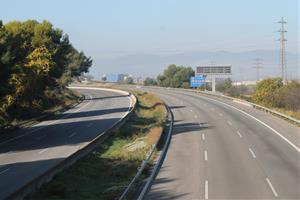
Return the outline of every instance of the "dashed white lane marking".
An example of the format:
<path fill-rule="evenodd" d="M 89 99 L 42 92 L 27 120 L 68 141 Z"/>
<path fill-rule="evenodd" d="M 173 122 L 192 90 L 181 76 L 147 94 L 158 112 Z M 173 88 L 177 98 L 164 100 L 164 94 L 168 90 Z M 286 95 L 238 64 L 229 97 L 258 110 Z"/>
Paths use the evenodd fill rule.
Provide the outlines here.
<path fill-rule="evenodd" d="M 76 135 L 78 133 L 75 132 L 73 133 L 72 134 L 68 136 L 70 138 Z"/>
<path fill-rule="evenodd" d="M 241 139 L 242 137 L 242 136 L 240 132 L 238 130 L 237 133 L 238 134 Z"/>
<path fill-rule="evenodd" d="M 205 199 L 208 199 L 208 180 L 205 180 Z"/>
<path fill-rule="evenodd" d="M 202 138 L 203 142 L 205 139 L 205 135 L 206 134 L 202 133 Z"/>
<path fill-rule="evenodd" d="M 0 171 L 0 175 L 5 173 L 11 169 L 9 168 L 6 169 L 2 171 Z"/>
<path fill-rule="evenodd" d="M 270 180 L 268 179 L 270 178 L 266 178 L 266 180 L 268 184 L 271 189 L 274 196 L 277 197 L 278 197 L 278 194 L 272 184 Z"/>
<path fill-rule="evenodd" d="M 252 149 L 250 147 L 249 149 L 250 153 L 252 154 L 253 158 L 256 158 L 256 156 Z"/>
<path fill-rule="evenodd" d="M 49 150 L 49 148 L 45 148 L 47 149 L 44 149 L 38 152 L 40 154 L 41 154 Z"/>
<path fill-rule="evenodd" d="M 92 123 L 90 123 L 86 126 L 89 127 L 90 127 L 94 124 Z"/>
<path fill-rule="evenodd" d="M 214 99 L 208 98 L 209 99 L 212 101 L 218 102 L 219 103 L 236 110 L 255 120 L 263 125 L 268 128 L 276 134 L 282 139 L 295 149 L 300 153 L 300 148 L 293 143 L 280 133 L 267 124 L 257 118 L 246 112 L 235 107 L 230 105 Z"/>
<path fill-rule="evenodd" d="M 222 117 L 224 115 L 221 113 L 219 113 L 219 116 Z"/>
<path fill-rule="evenodd" d="M 227 121 L 227 122 L 231 127 L 232 125 L 231 121 Z"/>
<path fill-rule="evenodd" d="M 205 149 L 204 154 L 205 161 L 209 160 L 208 159 L 207 151 Z"/>

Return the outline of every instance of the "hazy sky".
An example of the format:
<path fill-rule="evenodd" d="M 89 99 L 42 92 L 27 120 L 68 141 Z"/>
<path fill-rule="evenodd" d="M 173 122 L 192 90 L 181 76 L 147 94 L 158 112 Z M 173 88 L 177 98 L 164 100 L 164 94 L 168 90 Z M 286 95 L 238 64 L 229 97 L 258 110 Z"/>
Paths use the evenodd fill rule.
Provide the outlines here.
<path fill-rule="evenodd" d="M 153 0 L 149 1 L 143 0 L 80 0 L 0 0 L 1 10 L 0 17 L 5 23 L 12 20 L 36 19 L 40 21 L 47 19 L 56 27 L 63 29 L 70 37 L 71 41 L 77 49 L 83 50 L 86 54 L 93 57 L 97 64 L 97 60 L 115 58 L 123 55 L 144 53 L 145 54 L 168 54 L 199 50 L 210 51 L 231 51 L 235 52 L 260 49 L 278 49 L 278 44 L 275 40 L 279 38 L 279 33 L 275 32 L 279 29 L 279 25 L 275 23 L 283 15 L 288 23 L 286 27 L 288 31 L 287 36 L 288 41 L 287 48 L 290 52 L 298 53 L 299 39 L 299 0 L 177 0 Z"/>

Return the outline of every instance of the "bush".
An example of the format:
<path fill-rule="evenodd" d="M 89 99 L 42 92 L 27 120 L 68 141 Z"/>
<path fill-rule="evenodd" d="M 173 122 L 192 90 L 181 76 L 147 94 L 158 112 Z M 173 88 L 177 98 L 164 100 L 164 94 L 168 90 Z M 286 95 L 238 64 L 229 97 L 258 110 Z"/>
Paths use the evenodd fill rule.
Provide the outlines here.
<path fill-rule="evenodd" d="M 282 80 L 278 78 L 274 78 L 272 79 L 267 79 L 260 81 L 257 85 L 255 93 L 253 100 L 257 103 L 265 105 L 265 106 L 281 108 L 286 109 L 284 110 L 298 111 L 300 110 L 300 106 L 299 102 L 300 96 L 300 85 L 297 81 L 293 81 L 285 85 L 283 85 Z"/>
<path fill-rule="evenodd" d="M 255 102 L 262 104 L 266 106 L 277 107 L 279 103 L 277 97 L 278 99 L 278 96 L 274 94 L 277 93 L 278 95 L 278 91 L 283 85 L 282 79 L 278 78 L 270 78 L 258 82 L 256 86 L 255 94 L 254 94 L 253 98 Z"/>

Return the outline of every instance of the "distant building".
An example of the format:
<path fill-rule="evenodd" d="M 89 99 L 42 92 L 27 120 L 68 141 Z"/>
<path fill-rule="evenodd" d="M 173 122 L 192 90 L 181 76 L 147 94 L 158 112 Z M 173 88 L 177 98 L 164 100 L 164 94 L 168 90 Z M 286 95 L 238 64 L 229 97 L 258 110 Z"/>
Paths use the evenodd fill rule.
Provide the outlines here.
<path fill-rule="evenodd" d="M 135 84 L 143 84 L 144 82 L 144 78 L 140 77 L 133 77 L 133 80 Z"/>
<path fill-rule="evenodd" d="M 105 82 L 111 82 L 115 83 L 122 82 L 129 76 L 125 74 L 105 74 L 104 76 L 103 74 L 102 80 L 105 80 Z M 106 78 L 103 78 L 104 77 Z"/>
<path fill-rule="evenodd" d="M 239 81 L 231 83 L 236 86 L 243 85 L 256 85 L 257 81 Z"/>

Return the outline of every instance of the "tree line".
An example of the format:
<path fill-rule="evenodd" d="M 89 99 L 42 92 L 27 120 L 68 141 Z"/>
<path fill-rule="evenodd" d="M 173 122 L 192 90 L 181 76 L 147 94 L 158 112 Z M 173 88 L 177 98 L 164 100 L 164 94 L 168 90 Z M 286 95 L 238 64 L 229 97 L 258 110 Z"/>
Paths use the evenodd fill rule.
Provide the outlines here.
<path fill-rule="evenodd" d="M 34 20 L 28 20 L 23 22 L 18 21 L 14 21 L 4 24 L 0 20 L 0 113 L 0 119 L 13 117 L 18 111 L 29 112 L 34 108 L 44 109 L 44 107 L 54 106 L 55 102 L 56 94 L 63 93 L 65 86 L 71 82 L 72 78 L 80 75 L 84 72 L 88 72 L 89 67 L 93 64 L 91 58 L 86 56 L 83 52 L 80 52 L 70 43 L 68 35 L 63 33 L 61 29 L 56 28 L 48 21 L 39 22 Z"/>
<path fill-rule="evenodd" d="M 180 66 L 178 66 L 174 64 L 170 64 L 163 72 L 163 74 L 158 75 L 156 79 L 150 78 L 149 77 L 145 79 L 144 84 L 145 85 L 156 85 L 164 87 L 169 87 L 178 88 L 180 87 L 185 88 L 189 88 L 190 86 L 190 77 L 195 75 L 194 74 L 194 70 L 190 67 Z"/>

